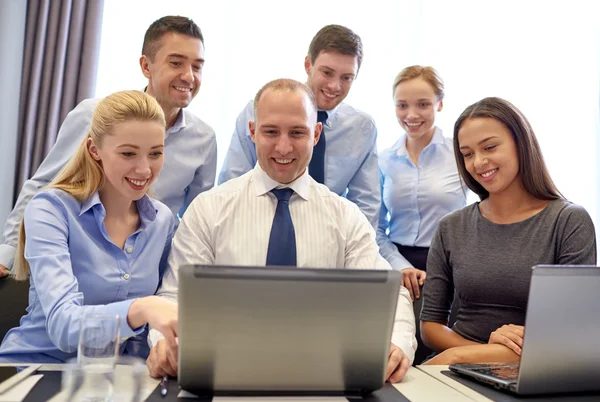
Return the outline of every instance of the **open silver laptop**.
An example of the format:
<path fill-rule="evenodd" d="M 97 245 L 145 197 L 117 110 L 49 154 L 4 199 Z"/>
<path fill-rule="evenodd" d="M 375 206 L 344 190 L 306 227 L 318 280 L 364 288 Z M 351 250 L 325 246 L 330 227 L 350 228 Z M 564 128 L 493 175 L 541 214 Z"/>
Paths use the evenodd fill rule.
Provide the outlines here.
<path fill-rule="evenodd" d="M 522 395 L 590 391 L 600 391 L 600 268 L 595 266 L 538 266 L 533 267 L 526 317 L 524 338 L 520 363 L 512 364 L 458 364 L 449 366 L 452 371 L 472 377 L 487 384 Z"/>
<path fill-rule="evenodd" d="M 198 395 L 364 395 L 382 387 L 389 353 L 390 342 L 401 278 L 401 273 L 393 271 L 341 269 L 313 269 L 266 267 L 185 266 L 179 269 L 179 364 L 178 381 L 181 388 Z"/>

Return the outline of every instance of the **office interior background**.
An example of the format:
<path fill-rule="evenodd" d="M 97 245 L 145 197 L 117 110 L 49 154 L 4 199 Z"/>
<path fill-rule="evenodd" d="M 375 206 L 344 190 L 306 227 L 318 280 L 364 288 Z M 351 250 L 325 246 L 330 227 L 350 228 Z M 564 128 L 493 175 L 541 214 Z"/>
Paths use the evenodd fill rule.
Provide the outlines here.
<path fill-rule="evenodd" d="M 326 0 L 283 1 L 269 0 L 151 0 L 137 1 L 105 0 L 96 91 L 97 98 L 119 90 L 144 88 L 146 83 L 138 64 L 145 29 L 163 15 L 184 15 L 193 19 L 202 29 L 205 39 L 206 62 L 200 92 L 190 106 L 191 110 L 214 128 L 218 143 L 218 173 L 229 144 L 238 114 L 261 86 L 271 79 L 285 77 L 306 80 L 303 63 L 311 38 L 324 25 L 334 23 L 348 26 L 363 38 L 364 61 L 346 102 L 372 115 L 378 128 L 378 146 L 380 150 L 392 145 L 402 132 L 396 120 L 391 88 L 394 77 L 403 67 L 414 64 L 431 65 L 439 71 L 446 84 L 446 98 L 437 122 L 447 136 L 452 136 L 454 121 L 466 106 L 486 96 L 499 96 L 511 101 L 529 118 L 539 140 L 551 174 L 560 190 L 568 199 L 585 207 L 595 222 L 597 233 L 600 226 L 599 184 L 600 172 L 600 112 L 600 26 L 597 22 L 596 2 L 581 0 L 504 0 Z M 0 17 L 0 82 L 4 88 L 18 80 L 21 61 L 18 56 L 23 37 L 25 7 L 17 0 L 0 0 L 3 10 Z M 0 223 L 4 222 L 11 209 L 17 128 L 12 119 L 16 102 L 4 93 L 0 98 Z"/>

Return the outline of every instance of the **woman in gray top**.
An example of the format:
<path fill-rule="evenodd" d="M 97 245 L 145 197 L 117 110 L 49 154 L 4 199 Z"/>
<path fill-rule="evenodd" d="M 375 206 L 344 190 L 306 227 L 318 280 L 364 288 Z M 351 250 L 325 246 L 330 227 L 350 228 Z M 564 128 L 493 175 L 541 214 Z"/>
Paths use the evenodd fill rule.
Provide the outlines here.
<path fill-rule="evenodd" d="M 454 152 L 461 177 L 472 191 L 479 195 L 481 201 L 448 215 L 441 220 L 431 246 L 427 263 L 428 278 L 424 288 L 424 302 L 421 317 L 421 331 L 424 343 L 439 354 L 427 363 L 432 364 L 470 363 L 496 361 L 517 361 L 520 356 L 523 337 L 525 314 L 532 266 L 539 264 L 596 264 L 595 230 L 590 217 L 583 208 L 564 199 L 550 178 L 534 133 L 525 116 L 513 104 L 498 98 L 485 98 L 467 108 L 456 121 L 454 131 Z M 455 291 L 460 301 L 460 306 L 455 324 L 450 329 L 448 319 Z"/>

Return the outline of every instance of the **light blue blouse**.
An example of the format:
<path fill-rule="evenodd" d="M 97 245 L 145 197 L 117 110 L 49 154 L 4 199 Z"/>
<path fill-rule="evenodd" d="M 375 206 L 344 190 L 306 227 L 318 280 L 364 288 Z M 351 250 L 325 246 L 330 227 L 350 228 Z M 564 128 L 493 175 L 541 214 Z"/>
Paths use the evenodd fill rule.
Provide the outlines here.
<path fill-rule="evenodd" d="M 419 157 L 417 167 L 412 161 L 406 149 L 406 133 L 391 147 L 380 153 L 379 160 L 380 179 L 382 199 L 377 236 L 380 252 L 393 268 L 399 270 L 413 266 L 398 252 L 394 242 L 406 246 L 429 247 L 434 233 L 440 219 L 447 214 L 466 205 L 467 188 L 462 183 L 457 170 L 453 149 L 452 140 L 444 137 L 442 131 L 436 127 L 431 142 L 422 151 Z"/>
<path fill-rule="evenodd" d="M 152 186 L 153 197 L 167 205 L 174 215 L 182 216 L 188 206 L 197 195 L 214 187 L 217 158 L 217 147 L 215 134 L 212 128 L 184 107 L 180 112 L 174 125 L 165 132 L 165 155 L 163 167 L 160 174 Z M 32 178 L 24 183 L 14 208 L 9 215 L 4 226 L 4 244 L 0 244 L 0 263 L 10 268 L 13 263 L 19 227 L 26 205 L 33 196 L 50 182 L 67 163 L 87 133 L 94 110 L 101 99 L 88 99 L 83 101 L 67 115 L 59 131 L 55 144 Z"/>
<path fill-rule="evenodd" d="M 146 196 L 137 201 L 141 224 L 137 231 L 128 237 L 123 250 L 112 242 L 103 223 L 106 213 L 97 192 L 88 201 L 80 202 L 64 191 L 57 189 L 47 189 L 35 195 L 25 210 L 24 220 L 26 235 L 25 256 L 30 265 L 31 274 L 28 313 L 21 318 L 20 326 L 9 331 L 0 346 L 0 361 L 52 363 L 63 362 L 76 355 L 80 322 L 85 313 L 118 314 L 121 318 L 120 332 L 122 353 L 136 355 L 145 341 L 134 337 L 143 333 L 146 327 L 131 329 L 126 318 L 130 306 L 136 298 L 152 295 L 156 292 L 170 249 L 174 228 L 174 216 L 167 206 Z"/>

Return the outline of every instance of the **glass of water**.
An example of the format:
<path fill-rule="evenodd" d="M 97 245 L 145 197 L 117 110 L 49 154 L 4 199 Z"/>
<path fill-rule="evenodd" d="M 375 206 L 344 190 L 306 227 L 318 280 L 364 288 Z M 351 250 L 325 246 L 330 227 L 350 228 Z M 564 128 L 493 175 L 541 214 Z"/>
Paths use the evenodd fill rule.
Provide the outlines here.
<path fill-rule="evenodd" d="M 115 365 L 118 359 L 120 342 L 120 317 L 116 315 L 87 314 L 81 319 L 77 361 L 82 376 L 80 390 L 78 400 L 88 402 L 105 402 L 112 401 L 114 389 L 114 381 Z"/>
<path fill-rule="evenodd" d="M 150 378 L 144 360 L 139 358 L 128 356 L 120 356 L 117 361 L 117 364 L 114 370 L 114 382 L 111 395 L 107 395 L 105 390 L 101 394 L 96 391 L 96 380 L 98 380 L 96 373 L 90 373 L 89 366 L 83 366 L 75 358 L 67 361 L 62 370 L 61 393 L 51 400 L 54 402 L 81 402 L 96 401 L 141 402 L 143 395 L 143 388 L 146 379 Z"/>

